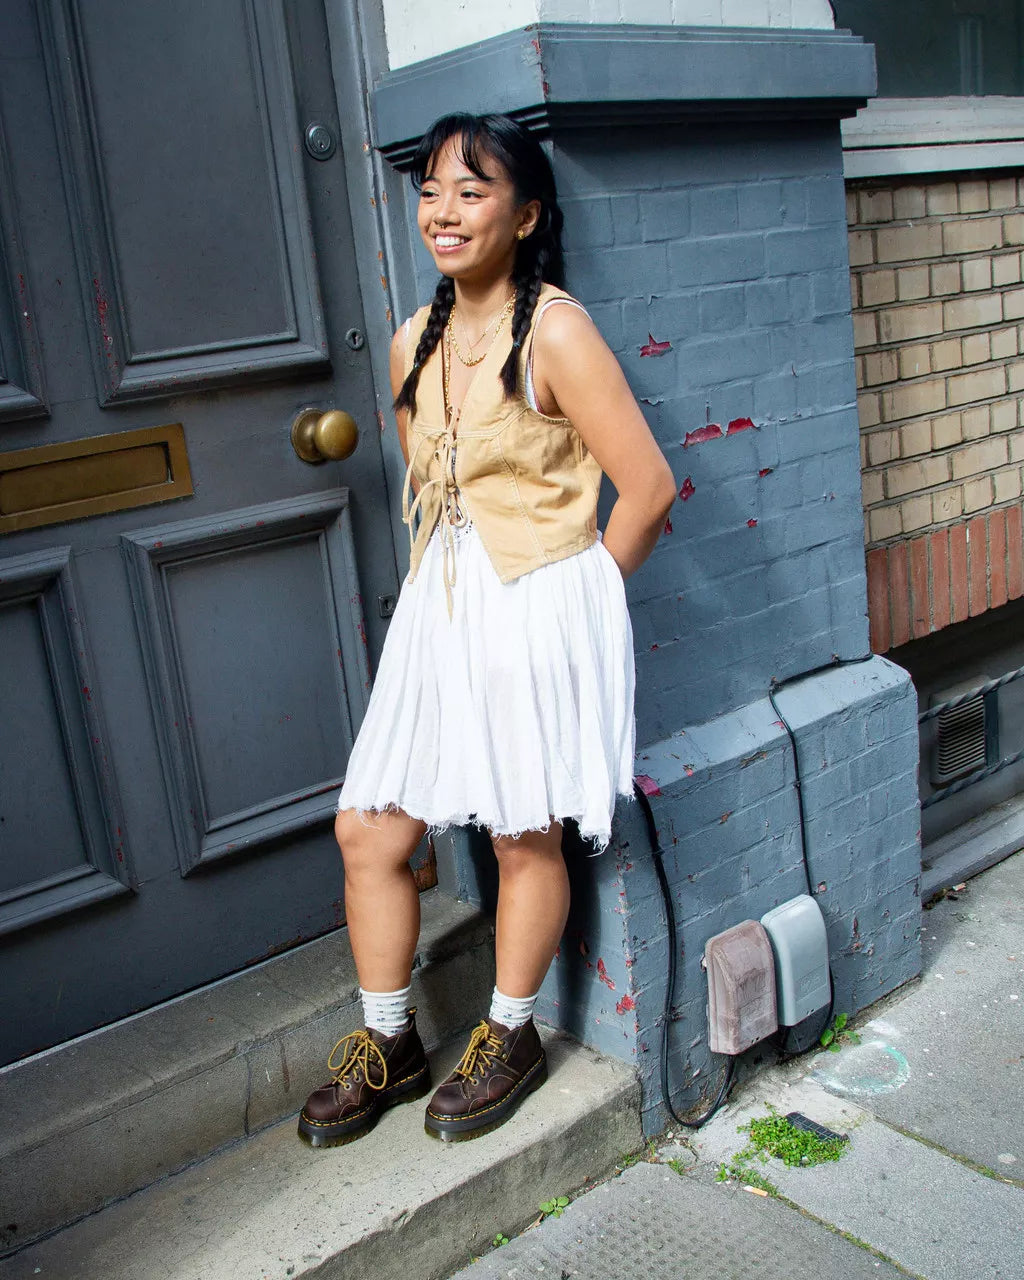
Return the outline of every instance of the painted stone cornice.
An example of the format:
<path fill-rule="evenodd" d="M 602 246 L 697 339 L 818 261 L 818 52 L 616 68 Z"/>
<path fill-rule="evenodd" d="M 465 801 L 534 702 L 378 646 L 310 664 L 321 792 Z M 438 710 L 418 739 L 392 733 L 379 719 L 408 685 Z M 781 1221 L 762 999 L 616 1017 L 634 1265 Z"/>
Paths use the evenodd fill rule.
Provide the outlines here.
<path fill-rule="evenodd" d="M 384 74 L 370 95 L 375 145 L 399 168 L 406 166 L 427 123 L 443 113 L 459 110 L 508 113 L 542 134 L 558 129 L 737 119 L 841 118 L 851 116 L 876 92 L 874 46 L 847 31 L 568 24 L 540 23 Z"/>

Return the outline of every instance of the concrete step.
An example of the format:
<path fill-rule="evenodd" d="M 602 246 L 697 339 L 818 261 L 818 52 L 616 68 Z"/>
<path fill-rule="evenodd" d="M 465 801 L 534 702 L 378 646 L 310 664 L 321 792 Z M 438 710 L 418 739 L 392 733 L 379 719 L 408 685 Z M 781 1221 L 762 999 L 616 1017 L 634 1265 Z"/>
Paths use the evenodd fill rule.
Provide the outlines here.
<path fill-rule="evenodd" d="M 201 1159 L 219 1147 L 296 1113 L 310 1090 L 324 1081 L 327 1054 L 338 1039 L 362 1024 L 358 984 L 344 928 L 211 985 L 0 1070 L 0 1255 Z M 488 1006 L 493 980 L 493 927 L 478 911 L 432 890 L 422 895 L 422 933 L 413 976 L 413 1000 L 419 1007 L 418 1026 L 428 1051 L 468 1028 Z"/>
<path fill-rule="evenodd" d="M 424 1100 L 389 1110 L 370 1134 L 346 1146 L 313 1150 L 297 1139 L 294 1118 L 278 1124 L 0 1261 L 0 1279 L 121 1280 L 266 1280 L 370 1276 L 377 1280 L 440 1280 L 487 1249 L 499 1231 L 511 1236 L 536 1217 L 540 1201 L 578 1188 L 610 1171 L 618 1158 L 642 1146 L 639 1084 L 628 1066 L 599 1055 L 560 1034 L 545 1032 L 550 1078 L 503 1127 L 470 1142 L 442 1144 L 423 1133 Z M 460 1058 L 465 1036 L 431 1055 L 435 1081 L 441 1079 Z"/>

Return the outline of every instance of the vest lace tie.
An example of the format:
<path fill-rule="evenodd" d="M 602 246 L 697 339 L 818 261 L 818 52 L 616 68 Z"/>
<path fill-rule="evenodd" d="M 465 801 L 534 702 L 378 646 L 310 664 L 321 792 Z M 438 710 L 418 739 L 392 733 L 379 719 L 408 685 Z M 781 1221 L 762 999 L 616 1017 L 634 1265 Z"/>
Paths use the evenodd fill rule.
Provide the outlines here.
<path fill-rule="evenodd" d="M 455 436 L 449 426 L 438 439 L 434 449 L 434 457 L 439 467 L 439 475 L 423 482 L 411 503 L 413 467 L 423 439 L 411 455 L 405 477 L 402 501 L 402 521 L 408 526 L 411 554 L 415 543 L 413 524 L 426 493 L 436 486 L 440 492 L 439 526 L 442 549 L 442 568 L 449 621 L 453 615 L 453 598 L 452 589 L 456 582 L 455 545 L 454 530 L 465 527 L 469 522 L 468 513 L 461 502 L 459 490 L 454 478 Z"/>

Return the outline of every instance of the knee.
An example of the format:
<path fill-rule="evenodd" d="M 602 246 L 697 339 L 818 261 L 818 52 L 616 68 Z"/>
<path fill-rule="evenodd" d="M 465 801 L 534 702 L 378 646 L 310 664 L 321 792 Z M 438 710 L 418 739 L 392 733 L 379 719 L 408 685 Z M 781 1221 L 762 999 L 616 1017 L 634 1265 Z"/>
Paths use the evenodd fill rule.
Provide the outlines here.
<path fill-rule="evenodd" d="M 528 874 L 531 870 L 562 862 L 561 829 L 559 824 L 552 824 L 552 829 L 547 832 L 528 832 L 523 837 L 492 836 L 492 843 L 501 874 L 506 876 L 524 873 Z"/>
<path fill-rule="evenodd" d="M 416 831 L 397 830 L 391 814 L 362 813 L 354 808 L 338 811 L 335 821 L 335 834 L 341 853 L 347 877 L 357 876 L 364 872 L 378 873 L 383 870 L 392 870 L 408 863 L 419 837 Z"/>

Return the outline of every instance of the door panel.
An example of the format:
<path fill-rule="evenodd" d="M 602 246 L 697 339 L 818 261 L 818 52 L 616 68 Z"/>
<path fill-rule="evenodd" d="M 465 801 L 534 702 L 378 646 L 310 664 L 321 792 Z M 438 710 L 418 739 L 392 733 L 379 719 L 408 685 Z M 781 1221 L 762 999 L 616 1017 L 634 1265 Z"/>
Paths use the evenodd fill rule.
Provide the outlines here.
<path fill-rule="evenodd" d="M 298 125 L 285 26 L 278 6 L 227 0 L 213 7 L 204 0 L 179 0 L 166 6 L 133 5 L 121 0 L 44 0 L 46 51 L 55 106 L 65 125 L 64 162 L 101 402 L 166 394 L 169 388 L 219 385 L 288 368 L 321 367 L 327 363 L 327 344 L 318 299 L 301 157 L 292 144 Z"/>
<path fill-rule="evenodd" d="M 91 505 L 49 505 L 45 521 L 0 535 L 0 1062 L 8 1061 L 209 981 L 338 925 L 343 919 L 341 868 L 330 817 L 387 625 L 383 610 L 363 604 L 397 593 L 398 579 L 367 351 L 349 347 L 345 333 L 364 328 L 341 147 L 319 161 L 305 151 L 302 130 L 314 119 L 340 137 L 322 0 L 165 0 L 7 0 L 0 8 L 0 130 L 8 181 L 0 185 L 0 360 L 0 477 L 37 465 L 32 477 L 0 484 L 0 507 L 37 485 L 89 483 Z M 312 467 L 295 457 L 288 434 L 297 411 L 307 406 L 348 409 L 362 428 L 358 448 L 346 462 Z M 182 483 L 172 487 L 157 453 L 152 476 L 127 456 L 173 426 Z M 103 510 L 102 491 L 120 483 L 108 458 L 122 459 L 137 487 Z"/>

